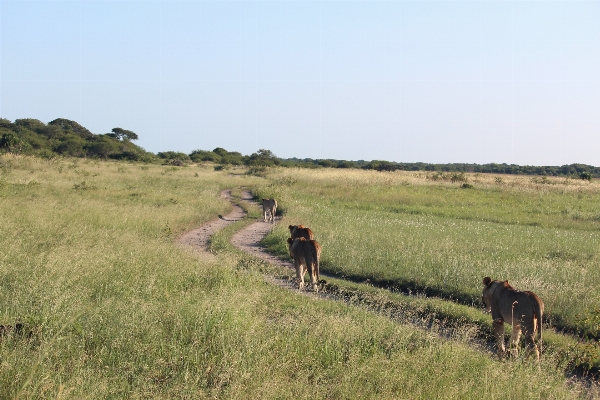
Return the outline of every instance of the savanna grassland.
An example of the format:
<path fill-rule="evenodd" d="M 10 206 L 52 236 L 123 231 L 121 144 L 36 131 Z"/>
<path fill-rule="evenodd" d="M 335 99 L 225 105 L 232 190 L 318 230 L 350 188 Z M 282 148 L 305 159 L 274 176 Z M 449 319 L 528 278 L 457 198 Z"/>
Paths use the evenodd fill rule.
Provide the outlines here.
<path fill-rule="evenodd" d="M 276 182 L 268 191 L 286 206 L 286 217 L 292 223 L 303 223 L 317 232 L 317 239 L 324 247 L 322 271 L 360 281 L 368 280 L 424 292 L 433 292 L 442 297 L 458 299 L 467 304 L 477 304 L 481 296 L 481 281 L 484 276 L 510 281 L 513 286 L 537 292 L 545 302 L 549 322 L 594 336 L 599 335 L 600 267 L 600 184 L 578 179 L 493 176 L 479 174 L 462 176 L 460 181 L 467 181 L 474 187 L 468 188 L 432 173 L 345 171 L 341 172 L 281 169 L 267 176 Z M 282 224 L 272 233 L 274 249 L 285 254 L 285 246 L 277 246 L 288 233 Z"/>
<path fill-rule="evenodd" d="M 227 237 L 250 220 L 241 221 L 222 234 L 212 254 L 200 257 L 175 243 L 176 236 L 228 212 L 230 204 L 218 196 L 223 188 L 251 188 L 257 196 L 276 196 L 285 217 L 264 242 L 281 253 L 288 223 L 303 223 L 314 229 L 323 247 L 323 270 L 340 276 L 408 282 L 418 287 L 433 287 L 445 295 L 477 299 L 482 276 L 489 275 L 538 292 L 554 319 L 593 333 L 598 287 L 595 283 L 598 245 L 598 188 L 595 182 L 564 181 L 535 183 L 529 178 L 468 177 L 474 189 L 460 189 L 458 184 L 421 174 L 326 170 L 268 169 L 260 177 L 237 170 L 215 171 L 213 167 L 198 165 L 176 167 L 133 163 L 67 159 L 44 160 L 3 154 L 0 158 L 0 325 L 24 324 L 22 332 L 5 334 L 0 340 L 0 398 L 461 398 L 583 398 L 590 392 L 565 376 L 563 367 L 550 356 L 542 358 L 540 367 L 526 358 L 504 363 L 459 337 L 445 338 L 346 303 L 312 298 L 266 283 L 263 274 L 270 268 L 227 245 Z"/>

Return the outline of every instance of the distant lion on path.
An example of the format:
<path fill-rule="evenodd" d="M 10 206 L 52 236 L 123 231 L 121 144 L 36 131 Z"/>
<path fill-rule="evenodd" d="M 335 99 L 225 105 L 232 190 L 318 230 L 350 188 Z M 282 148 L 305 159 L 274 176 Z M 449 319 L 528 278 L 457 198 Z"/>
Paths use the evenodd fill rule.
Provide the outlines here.
<path fill-rule="evenodd" d="M 274 222 L 274 218 L 276 211 L 277 205 L 277 201 L 274 199 L 262 199 L 263 220 L 266 222 L 267 220 L 267 212 L 271 213 L 270 214 L 270 222 L 272 223 Z"/>

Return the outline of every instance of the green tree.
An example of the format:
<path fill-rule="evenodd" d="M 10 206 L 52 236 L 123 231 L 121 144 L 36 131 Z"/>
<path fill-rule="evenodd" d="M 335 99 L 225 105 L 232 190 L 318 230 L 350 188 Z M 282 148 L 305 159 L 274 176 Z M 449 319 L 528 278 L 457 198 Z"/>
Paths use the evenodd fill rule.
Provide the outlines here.
<path fill-rule="evenodd" d="M 212 152 L 222 157 L 228 154 L 228 151 L 223 148 L 217 147 Z"/>
<path fill-rule="evenodd" d="M 135 133 L 131 131 L 116 127 L 118 128 L 112 128 L 112 133 L 106 134 L 117 139 L 118 140 L 137 140 L 139 136 Z"/>
<path fill-rule="evenodd" d="M 88 155 L 93 156 L 100 157 L 106 159 L 112 154 L 119 151 L 119 144 L 113 138 L 106 135 L 99 135 L 95 139 L 87 144 L 86 148 L 88 152 Z"/>
<path fill-rule="evenodd" d="M 356 168 L 357 166 L 354 162 L 345 160 L 341 160 L 343 161 L 339 161 L 335 168 Z"/>
<path fill-rule="evenodd" d="M 212 151 L 198 150 L 194 150 L 189 156 L 190 159 L 195 162 L 207 161 L 216 162 L 220 162 L 221 160 L 221 156 Z"/>
<path fill-rule="evenodd" d="M 78 123 L 74 121 L 62 118 L 58 118 L 48 123 L 48 125 L 53 127 L 60 128 L 64 133 L 68 133 L 72 132 L 85 139 L 92 139 L 95 135 L 89 131 L 89 130 Z"/>
<path fill-rule="evenodd" d="M 168 151 L 164 152 L 160 152 L 156 154 L 160 157 L 160 158 L 168 160 L 172 160 L 189 161 L 190 157 L 186 154 L 182 152 Z"/>
<path fill-rule="evenodd" d="M 30 118 L 27 118 L 23 119 L 16 119 L 14 123 L 15 126 L 19 128 L 24 128 L 33 131 L 37 132 L 38 129 L 42 129 L 46 126 L 42 121 L 35 119 Z"/>
<path fill-rule="evenodd" d="M 251 154 L 247 162 L 248 165 L 255 166 L 266 166 L 279 165 L 281 161 L 269 150 L 261 149 L 256 153 Z"/>
<path fill-rule="evenodd" d="M 326 168 L 332 168 L 336 166 L 336 164 L 333 160 L 327 159 L 323 159 L 318 161 L 318 165 L 322 166 Z"/>
<path fill-rule="evenodd" d="M 57 153 L 70 156 L 77 157 L 85 157 L 86 153 L 85 149 L 88 143 L 82 138 L 76 135 L 72 134 L 67 137 L 58 144 L 53 150 Z"/>
<path fill-rule="evenodd" d="M 13 132 L 4 132 L 0 137 L 0 148 L 5 150 L 9 152 L 14 152 L 17 148 L 21 141 L 17 135 Z"/>
<path fill-rule="evenodd" d="M 4 118 L 0 118 L 0 128 L 12 129 L 13 128 L 13 124 L 10 121 L 10 120 Z"/>
<path fill-rule="evenodd" d="M 221 163 L 235 165 L 242 165 L 243 163 L 243 156 L 241 153 L 237 152 L 227 152 L 229 153 L 221 157 Z"/>

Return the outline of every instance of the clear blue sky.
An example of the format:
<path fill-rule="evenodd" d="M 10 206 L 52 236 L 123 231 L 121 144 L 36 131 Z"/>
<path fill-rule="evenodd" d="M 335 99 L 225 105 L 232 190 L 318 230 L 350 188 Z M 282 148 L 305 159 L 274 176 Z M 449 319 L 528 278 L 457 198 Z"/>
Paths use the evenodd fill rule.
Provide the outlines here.
<path fill-rule="evenodd" d="M 218 147 L 247 154 L 267 148 L 280 157 L 443 163 L 513 163 L 523 165 L 556 165 L 582 163 L 600 166 L 600 1 L 123 1 L 0 1 L 0 118 L 35 118 L 47 123 L 56 118 L 73 119 L 95 133 L 106 133 L 116 126 L 138 133 L 139 145 L 152 152 L 172 150 L 189 153 L 195 149 L 211 150 Z"/>

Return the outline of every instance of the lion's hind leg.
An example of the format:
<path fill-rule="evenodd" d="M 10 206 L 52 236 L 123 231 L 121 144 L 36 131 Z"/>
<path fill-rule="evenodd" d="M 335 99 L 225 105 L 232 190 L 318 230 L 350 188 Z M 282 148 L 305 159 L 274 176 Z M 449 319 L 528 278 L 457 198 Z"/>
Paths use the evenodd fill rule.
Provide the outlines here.
<path fill-rule="evenodd" d="M 299 262 L 296 261 L 296 272 L 298 284 L 298 289 L 303 289 L 304 285 L 304 279 L 305 269 L 303 263 Z"/>
<path fill-rule="evenodd" d="M 312 263 L 310 268 L 309 269 L 310 276 L 313 290 L 316 292 L 318 292 L 317 272 L 317 266 L 314 264 L 316 263 Z"/>
<path fill-rule="evenodd" d="M 524 327 L 523 333 L 525 337 L 527 352 L 533 351 L 536 357 L 536 360 L 539 361 L 540 359 L 540 351 L 535 340 L 537 319 L 536 320 L 535 316 L 532 322 L 532 326 L 528 326 Z"/>
<path fill-rule="evenodd" d="M 501 360 L 503 358 L 506 351 L 504 335 L 504 322 L 502 318 L 498 318 L 493 321 L 493 325 L 494 335 L 496 339 L 497 351 L 498 356 Z"/>
<path fill-rule="evenodd" d="M 511 355 L 514 359 L 518 357 L 519 347 L 519 343 L 521 335 L 521 326 L 518 322 L 514 321 L 513 322 L 513 326 L 512 333 L 509 346 Z"/>

